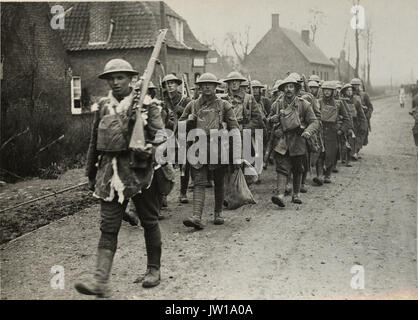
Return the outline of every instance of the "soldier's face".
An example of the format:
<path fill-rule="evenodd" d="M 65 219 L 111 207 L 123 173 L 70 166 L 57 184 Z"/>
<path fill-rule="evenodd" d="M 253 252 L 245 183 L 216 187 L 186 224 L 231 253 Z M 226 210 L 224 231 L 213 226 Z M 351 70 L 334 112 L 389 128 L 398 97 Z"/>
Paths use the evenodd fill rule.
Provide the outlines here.
<path fill-rule="evenodd" d="M 202 83 L 200 86 L 202 94 L 202 95 L 207 96 L 211 96 L 215 95 L 216 91 L 216 89 L 217 85 L 213 83 Z"/>
<path fill-rule="evenodd" d="M 333 90 L 329 89 L 323 89 L 323 93 L 325 97 L 329 98 L 330 97 L 333 95 Z"/>
<path fill-rule="evenodd" d="M 178 87 L 179 86 L 177 82 L 173 81 L 167 81 L 166 85 L 167 87 L 167 91 L 170 93 L 177 91 Z"/>
<path fill-rule="evenodd" d="M 115 72 L 117 73 L 112 73 L 108 76 L 107 81 L 108 84 L 112 91 L 114 95 L 121 96 L 128 95 L 130 91 L 130 86 L 129 86 L 132 80 L 131 76 L 125 73 L 121 72 Z"/>
<path fill-rule="evenodd" d="M 311 93 L 316 96 L 319 90 L 319 88 L 315 87 L 310 87 Z"/>
<path fill-rule="evenodd" d="M 259 96 L 261 93 L 261 92 L 260 88 L 253 88 L 253 93 L 255 96 Z"/>
<path fill-rule="evenodd" d="M 348 88 L 347 90 L 346 88 L 346 96 L 350 97 L 353 96 L 353 89 L 352 88 Z"/>
<path fill-rule="evenodd" d="M 284 88 L 284 92 L 287 97 L 291 97 L 295 95 L 296 89 L 295 85 L 292 83 L 288 83 L 290 84 L 286 84 Z"/>
<path fill-rule="evenodd" d="M 353 88 L 355 92 L 359 92 L 360 90 L 360 85 L 352 85 Z"/>
<path fill-rule="evenodd" d="M 233 80 L 235 81 L 230 81 L 228 84 L 229 89 L 233 91 L 235 91 L 239 90 L 240 86 L 240 84 L 241 82 L 237 80 Z"/>

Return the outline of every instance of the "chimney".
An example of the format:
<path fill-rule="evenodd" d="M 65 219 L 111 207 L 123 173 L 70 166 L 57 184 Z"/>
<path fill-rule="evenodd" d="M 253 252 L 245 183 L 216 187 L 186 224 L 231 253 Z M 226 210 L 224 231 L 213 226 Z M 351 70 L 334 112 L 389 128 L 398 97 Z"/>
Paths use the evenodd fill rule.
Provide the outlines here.
<path fill-rule="evenodd" d="M 279 27 L 279 14 L 272 14 L 272 29 L 278 29 Z"/>
<path fill-rule="evenodd" d="M 301 35 L 302 40 L 309 46 L 310 45 L 310 41 L 309 37 L 310 33 L 309 30 L 302 30 Z"/>
<path fill-rule="evenodd" d="M 89 14 L 89 44 L 92 45 L 99 44 L 103 44 L 107 42 L 109 34 L 110 24 L 110 8 L 108 3 L 98 2 L 88 2 Z"/>

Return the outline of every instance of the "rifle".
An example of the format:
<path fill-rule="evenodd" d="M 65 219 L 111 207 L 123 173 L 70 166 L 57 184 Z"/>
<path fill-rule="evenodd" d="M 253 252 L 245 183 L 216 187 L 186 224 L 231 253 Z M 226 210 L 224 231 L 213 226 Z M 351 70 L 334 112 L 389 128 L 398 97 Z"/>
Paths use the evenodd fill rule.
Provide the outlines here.
<path fill-rule="evenodd" d="M 139 99 L 136 97 L 133 108 L 132 109 L 136 111 L 136 118 L 131 137 L 129 144 L 129 149 L 143 153 L 150 154 L 150 150 L 152 146 L 149 144 L 145 145 L 145 141 L 144 124 L 142 116 L 144 101 L 147 94 L 148 89 L 151 78 L 153 74 L 157 58 L 158 58 L 161 48 L 166 36 L 168 29 L 163 29 L 159 31 L 159 32 L 153 51 L 149 60 L 146 68 L 142 77 L 141 89 Z"/>
<path fill-rule="evenodd" d="M 183 92 L 184 92 L 186 97 L 191 98 L 191 93 L 188 85 L 187 78 L 185 74 L 182 75 L 183 85 Z"/>
<path fill-rule="evenodd" d="M 303 73 L 302 75 L 302 79 L 305 89 L 306 92 L 312 94 L 309 86 L 308 85 L 306 78 L 306 77 Z"/>

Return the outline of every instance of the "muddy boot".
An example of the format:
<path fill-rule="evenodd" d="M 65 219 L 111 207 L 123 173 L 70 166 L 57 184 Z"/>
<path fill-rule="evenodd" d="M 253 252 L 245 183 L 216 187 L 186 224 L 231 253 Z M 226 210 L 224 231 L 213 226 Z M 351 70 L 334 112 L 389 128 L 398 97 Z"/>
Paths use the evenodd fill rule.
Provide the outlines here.
<path fill-rule="evenodd" d="M 331 178 L 332 166 L 328 168 L 326 168 L 324 175 L 324 180 L 323 178 L 324 183 L 329 184 L 331 183 Z"/>
<path fill-rule="evenodd" d="M 307 193 L 308 191 L 306 185 L 307 172 L 304 172 L 302 175 L 302 180 L 300 188 L 300 193 Z"/>
<path fill-rule="evenodd" d="M 161 277 L 160 270 L 159 268 L 154 267 L 150 266 L 152 267 L 148 267 L 143 279 L 142 284 L 143 287 L 146 288 L 151 288 L 156 286 L 160 284 Z"/>
<path fill-rule="evenodd" d="M 222 216 L 222 212 L 215 212 L 214 215 L 214 224 L 217 225 L 223 225 L 224 223 L 224 218 Z"/>
<path fill-rule="evenodd" d="M 179 202 L 183 204 L 185 204 L 189 203 L 189 201 L 186 194 L 180 194 L 179 198 Z"/>
<path fill-rule="evenodd" d="M 183 224 L 187 227 L 192 227 L 196 229 L 196 230 L 200 230 L 204 229 L 204 226 L 201 220 L 201 217 L 200 217 L 196 215 L 191 216 L 193 217 L 185 218 L 187 219 L 183 220 Z"/>
<path fill-rule="evenodd" d="M 337 167 L 337 165 L 334 165 L 332 169 L 333 174 L 334 173 L 338 173 L 339 171 Z"/>
<path fill-rule="evenodd" d="M 292 197 L 292 202 L 296 204 L 302 204 L 302 202 L 300 198 L 299 199 L 299 194 L 294 194 Z"/>
<path fill-rule="evenodd" d="M 273 203 L 280 207 L 285 207 L 285 200 L 284 191 L 286 187 L 286 182 L 287 178 L 285 175 L 277 174 L 277 182 L 276 193 L 271 199 Z"/>
<path fill-rule="evenodd" d="M 299 193 L 301 188 L 301 184 L 302 176 L 301 174 L 294 174 L 293 177 L 293 189 L 292 202 L 298 204 L 302 204 L 302 202 L 299 197 Z"/>
<path fill-rule="evenodd" d="M 112 265 L 114 254 L 114 252 L 108 249 L 104 249 L 98 248 L 97 259 L 96 271 L 94 275 L 94 280 L 90 282 L 80 282 L 75 284 L 75 288 L 79 293 L 87 295 L 95 295 L 101 298 L 107 298 L 111 295 L 109 286 L 108 285 L 110 272 Z"/>

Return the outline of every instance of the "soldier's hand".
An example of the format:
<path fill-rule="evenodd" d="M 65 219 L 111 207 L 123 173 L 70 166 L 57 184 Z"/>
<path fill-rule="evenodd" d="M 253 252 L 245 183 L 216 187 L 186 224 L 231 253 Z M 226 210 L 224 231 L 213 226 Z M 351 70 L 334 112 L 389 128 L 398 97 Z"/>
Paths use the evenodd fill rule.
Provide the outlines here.
<path fill-rule="evenodd" d="M 274 115 L 268 120 L 272 123 L 277 123 L 281 120 L 280 119 L 279 115 Z"/>
<path fill-rule="evenodd" d="M 340 130 L 338 130 L 337 133 L 338 135 L 342 135 L 344 133 Z"/>
<path fill-rule="evenodd" d="M 312 136 L 311 135 L 309 132 L 305 131 L 304 131 L 301 136 L 306 139 L 308 139 Z"/>
<path fill-rule="evenodd" d="M 95 189 L 96 179 L 94 178 L 89 178 L 88 185 L 88 187 L 90 191 L 94 191 Z"/>

